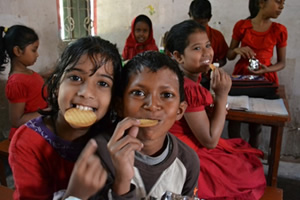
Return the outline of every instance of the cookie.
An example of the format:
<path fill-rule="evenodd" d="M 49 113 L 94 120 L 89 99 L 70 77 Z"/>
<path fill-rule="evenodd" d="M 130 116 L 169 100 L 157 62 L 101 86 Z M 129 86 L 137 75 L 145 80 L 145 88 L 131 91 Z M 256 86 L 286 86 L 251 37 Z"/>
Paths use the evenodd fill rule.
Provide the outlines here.
<path fill-rule="evenodd" d="M 209 66 L 213 72 L 216 68 L 216 66 L 214 64 L 210 64 Z"/>
<path fill-rule="evenodd" d="M 158 120 L 144 119 L 139 119 L 140 121 L 140 123 L 139 127 L 148 127 L 155 126 L 158 122 Z"/>
<path fill-rule="evenodd" d="M 76 108 L 72 108 L 66 111 L 64 116 L 67 122 L 71 125 L 77 127 L 86 127 L 90 126 L 96 122 L 96 114 L 91 110 L 81 110 Z"/>

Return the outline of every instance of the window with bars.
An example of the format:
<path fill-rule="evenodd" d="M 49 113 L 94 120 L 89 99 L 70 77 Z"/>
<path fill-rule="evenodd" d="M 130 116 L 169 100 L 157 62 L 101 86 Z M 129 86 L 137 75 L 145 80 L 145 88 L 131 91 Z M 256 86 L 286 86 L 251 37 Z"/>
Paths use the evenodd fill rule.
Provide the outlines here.
<path fill-rule="evenodd" d="M 93 21 L 93 0 L 59 0 L 59 4 L 60 30 L 61 39 L 69 41 L 67 40 L 77 39 L 84 36 L 90 35 L 94 35 Z"/>

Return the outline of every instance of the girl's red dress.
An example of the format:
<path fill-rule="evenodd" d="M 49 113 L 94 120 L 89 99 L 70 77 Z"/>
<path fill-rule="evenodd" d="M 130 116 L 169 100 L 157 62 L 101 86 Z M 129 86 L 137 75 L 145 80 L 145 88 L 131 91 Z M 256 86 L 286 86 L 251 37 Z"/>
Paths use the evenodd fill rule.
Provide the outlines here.
<path fill-rule="evenodd" d="M 272 65 L 271 60 L 273 56 L 274 47 L 282 48 L 287 46 L 287 38 L 288 36 L 286 27 L 278 23 L 272 22 L 272 24 L 268 30 L 264 32 L 258 32 L 254 30 L 250 19 L 245 20 L 241 20 L 236 23 L 234 27 L 232 37 L 234 40 L 241 41 L 241 47 L 248 46 L 256 53 L 256 58 L 263 64 L 267 66 Z M 248 59 L 242 58 L 236 63 L 233 73 L 235 75 L 246 75 L 251 74 L 248 69 L 249 63 Z M 276 72 L 271 72 L 263 74 L 265 78 L 274 83 L 278 84 L 278 77 Z"/>
<path fill-rule="evenodd" d="M 199 197 L 208 200 L 216 199 L 214 200 L 229 199 L 258 200 L 263 195 L 266 184 L 263 167 L 261 162 L 257 156 L 263 157 L 263 153 L 259 150 L 250 147 L 248 143 L 241 139 L 224 139 L 220 138 L 219 142 L 216 148 L 212 149 L 208 149 L 202 146 L 197 140 L 193 134 L 184 117 L 175 123 L 169 131 L 183 141 L 196 151 L 200 160 L 200 174 L 198 184 L 199 189 L 198 192 Z M 186 98 L 188 105 L 186 112 L 198 112 L 205 111 L 205 108 L 209 106 L 213 103 L 213 99 L 209 91 L 200 85 L 201 76 L 197 83 L 187 78 L 186 77 L 184 85 Z"/>
<path fill-rule="evenodd" d="M 131 32 L 127 38 L 126 41 L 123 51 L 122 56 L 124 60 L 132 59 L 133 57 L 139 53 L 150 50 L 157 51 L 158 51 L 158 48 L 155 42 L 155 40 L 153 36 L 153 29 L 151 26 L 150 29 L 149 38 L 143 43 L 138 43 L 135 38 L 134 33 L 134 28 L 135 18 L 132 22 L 131 27 Z"/>
<path fill-rule="evenodd" d="M 38 73 L 34 72 L 31 74 L 25 74 L 17 73 L 9 76 L 6 85 L 5 92 L 6 96 L 10 103 L 25 103 L 25 107 L 24 114 L 38 111 L 38 109 L 42 109 L 47 108 L 47 102 L 43 99 L 42 94 L 42 89 L 44 82 L 43 78 L 38 74 Z M 17 128 L 12 127 L 9 134 L 9 138 L 10 140 L 13 136 Z M 45 97 L 46 95 L 46 89 L 45 92 Z"/>

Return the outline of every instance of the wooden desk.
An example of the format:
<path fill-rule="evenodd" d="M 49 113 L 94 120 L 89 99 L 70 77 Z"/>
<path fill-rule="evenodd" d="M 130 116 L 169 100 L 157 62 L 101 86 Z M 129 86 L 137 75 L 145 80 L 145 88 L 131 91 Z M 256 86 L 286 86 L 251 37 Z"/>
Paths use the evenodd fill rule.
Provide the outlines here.
<path fill-rule="evenodd" d="M 6 200 L 13 200 L 13 193 L 15 191 L 7 187 L 5 187 L 1 185 L 0 186 L 0 193 L 1 199 Z"/>
<path fill-rule="evenodd" d="M 267 185 L 277 187 L 277 177 L 279 164 L 281 147 L 283 131 L 284 126 L 286 122 L 290 121 L 290 112 L 288 116 L 271 115 L 267 115 L 248 112 L 242 111 L 233 110 L 229 110 L 226 119 L 236 121 L 249 123 L 249 122 L 261 124 L 268 126 L 271 126 L 271 133 L 269 146 L 270 152 L 268 156 L 268 163 L 269 165 L 267 179 Z M 286 98 L 284 86 L 279 86 L 278 91 L 278 95 L 283 99 L 288 112 L 289 112 L 289 108 L 288 103 Z"/>

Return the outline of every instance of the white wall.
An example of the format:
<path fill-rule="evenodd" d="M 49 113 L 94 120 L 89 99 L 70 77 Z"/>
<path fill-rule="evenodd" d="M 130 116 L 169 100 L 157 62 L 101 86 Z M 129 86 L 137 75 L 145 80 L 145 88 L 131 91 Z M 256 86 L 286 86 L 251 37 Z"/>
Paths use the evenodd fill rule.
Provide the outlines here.
<path fill-rule="evenodd" d="M 118 45 L 120 53 L 122 51 L 125 41 L 130 31 L 130 25 L 133 18 L 139 14 L 147 14 L 151 19 L 154 26 L 154 36 L 158 45 L 160 37 L 173 25 L 188 18 L 188 8 L 191 0 L 97 0 L 97 16 L 98 34 L 104 38 L 109 40 Z M 34 28 L 39 35 L 40 39 L 39 58 L 33 69 L 37 71 L 43 71 L 52 67 L 57 59 L 62 47 L 59 38 L 57 18 L 56 4 L 55 0 L 48 1 L 44 0 L 0 0 L 0 25 L 9 26 L 16 24 L 23 24 Z M 300 65 L 299 43 L 300 17 L 300 0 L 288 0 L 285 4 L 285 8 L 283 12 L 276 21 L 282 23 L 287 27 L 289 34 L 287 52 L 287 65 L 285 69 L 279 72 L 280 83 L 285 85 L 289 103 L 292 118 L 291 122 L 286 125 L 284 132 L 284 140 L 282 144 L 282 154 L 296 157 L 300 157 L 300 133 L 297 129 L 300 125 L 300 107 L 299 103 L 300 91 L 300 69 L 296 66 Z M 237 20 L 248 17 L 248 0 L 211 0 L 213 16 L 210 23 L 211 26 L 220 30 L 224 35 L 229 44 L 231 38 L 232 28 Z M 2 132 L 6 132 L 9 128 L 7 109 L 7 102 L 4 95 L 4 85 L 7 78 L 7 71 L 0 75 L 0 127 Z M 264 141 L 261 147 L 267 151 L 267 146 L 269 134 L 265 132 L 270 130 L 266 127 L 263 136 Z M 223 68 L 231 74 L 235 61 L 231 61 Z M 155 12 L 153 15 L 149 15 L 148 5 L 153 5 Z"/>

